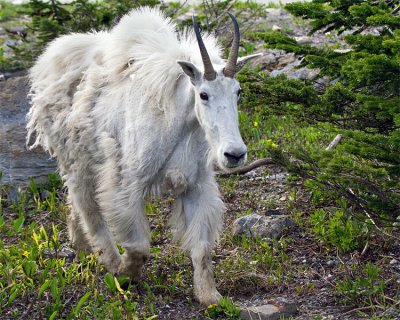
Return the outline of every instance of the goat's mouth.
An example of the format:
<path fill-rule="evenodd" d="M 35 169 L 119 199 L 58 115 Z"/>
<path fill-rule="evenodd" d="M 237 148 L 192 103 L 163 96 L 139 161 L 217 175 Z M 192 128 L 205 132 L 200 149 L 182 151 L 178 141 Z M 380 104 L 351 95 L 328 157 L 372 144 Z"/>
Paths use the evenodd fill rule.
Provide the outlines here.
<path fill-rule="evenodd" d="M 227 168 L 234 168 L 239 166 L 243 164 L 245 161 L 247 157 L 247 153 L 246 152 L 236 153 L 231 153 L 225 152 L 224 155 L 225 159 L 224 163 Z"/>
<path fill-rule="evenodd" d="M 247 154 L 246 152 L 234 155 L 228 153 L 224 153 L 224 156 L 220 160 L 222 161 L 218 161 L 218 165 L 220 169 L 225 171 L 228 172 L 235 168 L 239 167 L 245 163 L 247 159 Z"/>

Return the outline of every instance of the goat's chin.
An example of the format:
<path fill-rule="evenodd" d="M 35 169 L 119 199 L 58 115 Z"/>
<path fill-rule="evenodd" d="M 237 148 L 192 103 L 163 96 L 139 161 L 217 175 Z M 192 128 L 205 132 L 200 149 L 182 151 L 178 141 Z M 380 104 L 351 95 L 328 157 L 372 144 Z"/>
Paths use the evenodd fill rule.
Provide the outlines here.
<path fill-rule="evenodd" d="M 241 166 L 245 163 L 245 161 L 241 161 L 237 163 L 233 164 L 228 162 L 229 161 L 217 161 L 217 167 L 222 171 L 228 173 Z"/>

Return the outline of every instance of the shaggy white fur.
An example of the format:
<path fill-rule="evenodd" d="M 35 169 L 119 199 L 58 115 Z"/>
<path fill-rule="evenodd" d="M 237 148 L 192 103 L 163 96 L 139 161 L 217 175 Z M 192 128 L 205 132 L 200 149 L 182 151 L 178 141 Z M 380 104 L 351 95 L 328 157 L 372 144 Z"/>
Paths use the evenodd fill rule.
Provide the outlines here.
<path fill-rule="evenodd" d="M 74 248 L 100 252 L 100 259 L 112 273 L 126 274 L 136 279 L 149 255 L 150 229 L 144 210 L 146 196 L 159 195 L 171 188 L 176 193 L 176 210 L 171 220 L 176 231 L 175 240 L 181 240 L 183 248 L 190 251 L 194 267 L 194 285 L 196 298 L 203 304 L 218 303 L 220 296 L 215 287 L 211 265 L 210 252 L 221 228 L 224 209 L 210 163 L 215 160 L 223 169 L 238 165 L 245 161 L 246 150 L 238 129 L 237 104 L 239 85 L 235 79 L 225 77 L 222 71 L 224 64 L 214 37 L 206 35 L 204 41 L 218 77 L 210 82 L 203 78 L 203 64 L 195 36 L 188 31 L 178 35 L 173 22 L 156 9 L 142 8 L 124 16 L 116 26 L 108 32 L 65 35 L 51 43 L 30 71 L 32 107 L 28 115 L 28 143 L 37 136 L 31 147 L 41 145 L 58 159 L 59 168 L 68 189 L 71 211 L 69 227 L 71 241 Z M 121 257 L 116 247 L 116 241 L 126 249 Z"/>

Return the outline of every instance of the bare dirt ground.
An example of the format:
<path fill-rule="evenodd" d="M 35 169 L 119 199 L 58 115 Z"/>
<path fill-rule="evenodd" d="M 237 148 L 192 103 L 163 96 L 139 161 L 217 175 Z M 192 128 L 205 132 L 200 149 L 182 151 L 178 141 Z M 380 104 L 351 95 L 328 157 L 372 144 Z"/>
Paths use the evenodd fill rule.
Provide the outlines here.
<path fill-rule="evenodd" d="M 366 261 L 372 262 L 380 267 L 385 278 L 389 284 L 387 292 L 394 295 L 400 284 L 400 263 L 399 259 L 400 243 L 394 243 L 390 250 L 383 249 L 378 239 L 371 239 L 370 243 L 365 252 L 357 251 L 347 254 L 342 254 L 336 250 L 328 248 L 318 240 L 311 235 L 306 221 L 309 207 L 308 193 L 303 189 L 301 181 L 288 181 L 286 172 L 277 166 L 271 165 L 249 173 L 240 178 L 238 188 L 234 194 L 223 193 L 228 206 L 226 219 L 227 233 L 234 218 L 234 213 L 245 209 L 262 214 L 286 213 L 294 217 L 297 226 L 286 231 L 283 237 L 287 242 L 286 254 L 290 257 L 284 272 L 287 274 L 286 280 L 279 284 L 265 287 L 259 287 L 243 286 L 239 292 L 229 292 L 240 305 L 244 306 L 259 305 L 275 301 L 284 301 L 295 303 L 298 307 L 298 314 L 293 319 L 369 319 L 368 312 L 371 308 L 367 306 L 361 307 L 355 304 L 344 304 L 340 295 L 335 292 L 336 283 L 345 276 L 355 275 Z M 400 309 L 387 311 L 383 318 L 394 319 L 400 319 Z M 290 204 L 293 192 L 297 193 L 295 203 Z M 359 315 L 357 311 L 366 311 L 366 316 Z M 224 249 L 218 247 L 217 252 Z M 248 198 L 245 194 L 252 194 Z"/>

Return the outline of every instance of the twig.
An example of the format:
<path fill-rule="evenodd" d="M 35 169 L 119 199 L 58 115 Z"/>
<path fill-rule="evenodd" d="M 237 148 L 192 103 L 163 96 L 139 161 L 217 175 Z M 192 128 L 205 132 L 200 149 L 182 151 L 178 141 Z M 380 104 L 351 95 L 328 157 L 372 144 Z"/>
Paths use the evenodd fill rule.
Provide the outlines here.
<path fill-rule="evenodd" d="M 188 0 L 183 1 L 185 2 L 180 3 L 180 5 L 173 11 L 173 15 L 176 15 L 179 10 L 180 10 L 185 6 L 186 6 Z"/>
<path fill-rule="evenodd" d="M 381 315 L 382 316 L 383 316 L 391 310 L 395 310 L 396 307 L 400 305 L 400 300 L 392 306 L 385 310 Z M 395 300 L 391 299 L 389 299 L 393 301 Z M 387 297 L 385 296 L 385 298 L 389 298 Z"/>
<path fill-rule="evenodd" d="M 367 240 L 366 243 L 360 255 L 360 257 L 364 256 L 367 251 L 369 247 L 369 243 Z"/>
<path fill-rule="evenodd" d="M 390 234 L 385 231 L 378 226 L 368 211 L 369 210 L 362 205 L 364 204 L 359 203 L 359 204 L 370 221 L 375 228 L 383 234 L 400 242 L 400 238 Z M 351 188 L 348 188 L 347 191 L 348 192 L 353 195 L 355 196 L 355 194 Z"/>
<path fill-rule="evenodd" d="M 259 159 L 244 167 L 238 168 L 225 173 L 223 172 L 218 172 L 217 175 L 223 177 L 229 176 L 232 175 L 239 175 L 244 174 L 253 170 L 261 166 L 267 165 L 275 163 L 273 159 L 269 157 L 266 158 L 260 159 Z M 342 138 L 342 134 L 337 134 L 333 141 L 327 146 L 325 150 L 329 150 L 333 149 L 338 145 Z"/>
<path fill-rule="evenodd" d="M 244 174 L 264 165 L 274 164 L 275 163 L 272 158 L 267 158 L 259 159 L 246 166 L 231 170 L 232 171 L 226 172 L 218 172 L 217 175 L 222 177 L 226 177 L 232 175 L 237 175 Z"/>
<path fill-rule="evenodd" d="M 342 134 L 337 134 L 335 138 L 332 141 L 325 149 L 326 150 L 331 150 L 335 148 L 339 143 L 342 139 Z"/>
<path fill-rule="evenodd" d="M 364 211 L 368 218 L 377 230 L 381 232 L 382 234 L 386 235 L 386 236 L 396 240 L 400 242 L 400 238 L 388 233 L 384 230 L 379 227 L 375 222 L 371 216 L 368 212 L 368 211 L 364 209 Z"/>
<path fill-rule="evenodd" d="M 355 308 L 346 312 L 340 315 L 342 316 L 339 317 L 342 317 L 349 314 L 353 313 L 357 311 L 369 310 L 370 309 L 374 307 L 372 306 L 365 306 L 367 307 L 363 307 Z"/>

